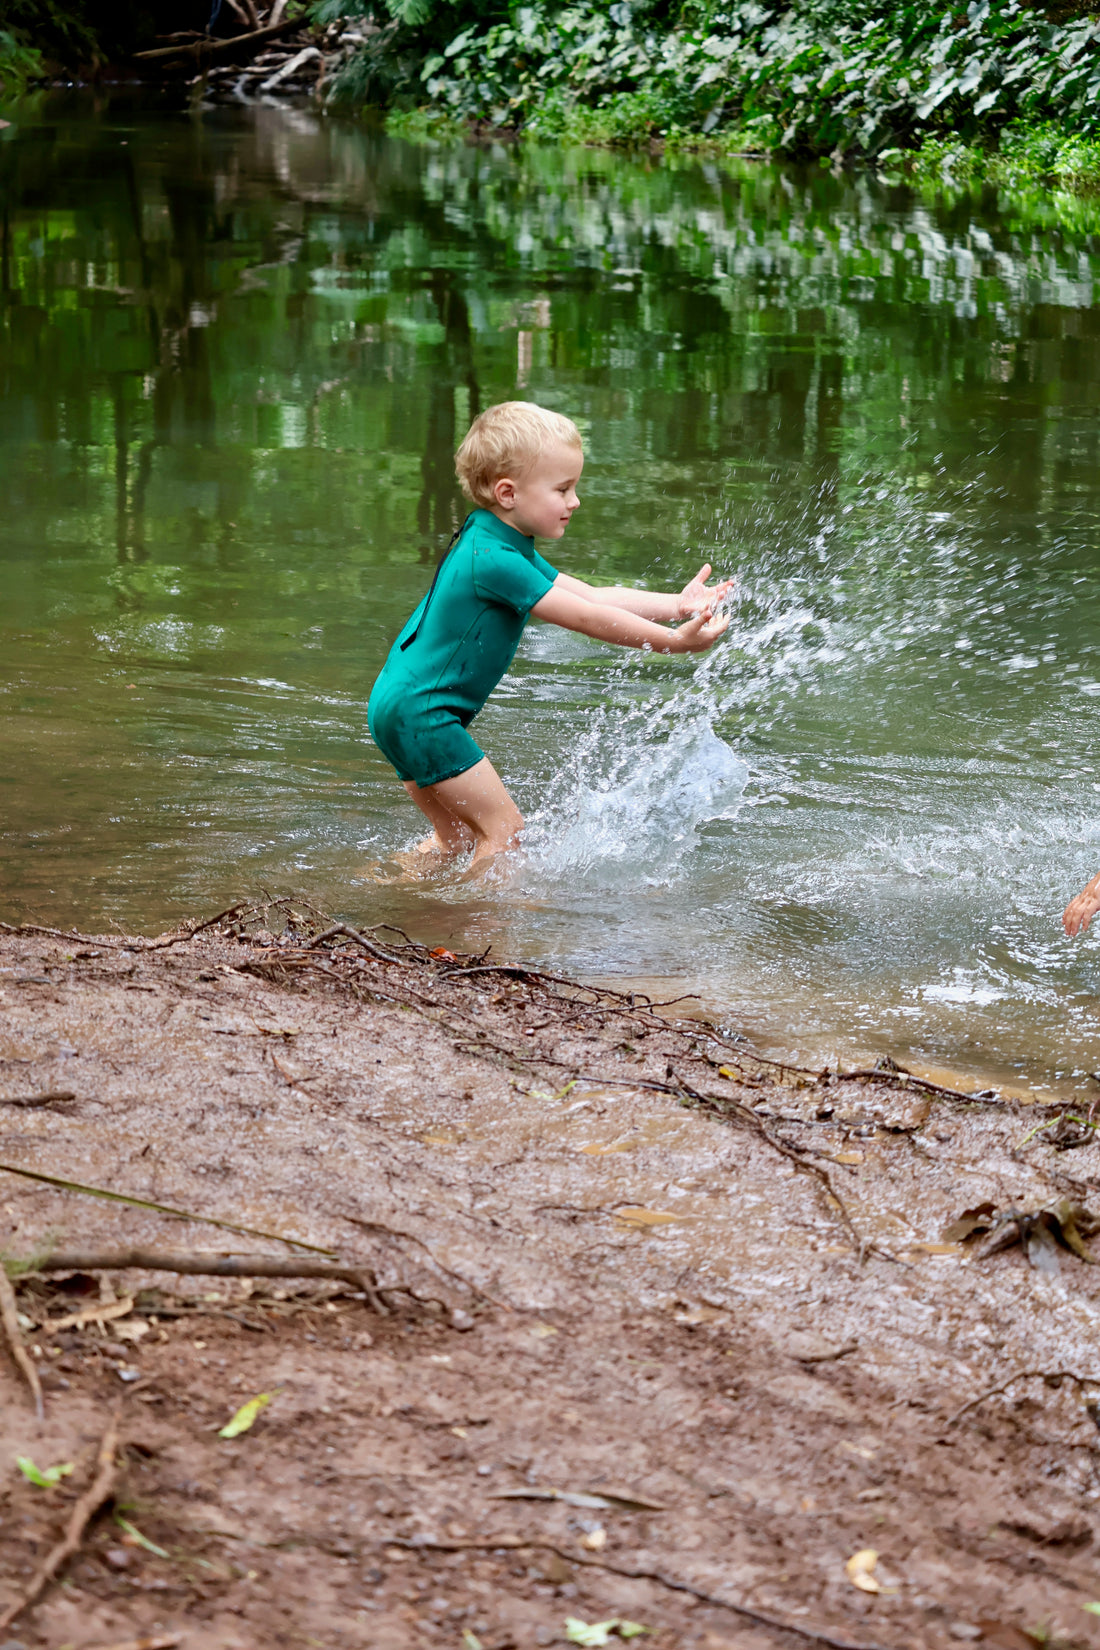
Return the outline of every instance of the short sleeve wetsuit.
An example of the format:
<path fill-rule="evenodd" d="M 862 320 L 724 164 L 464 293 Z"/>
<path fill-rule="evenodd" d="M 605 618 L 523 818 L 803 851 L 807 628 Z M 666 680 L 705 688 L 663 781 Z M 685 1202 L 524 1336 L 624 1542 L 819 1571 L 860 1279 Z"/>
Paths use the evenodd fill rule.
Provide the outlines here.
<path fill-rule="evenodd" d="M 558 571 L 534 550 L 534 542 L 486 510 L 477 509 L 468 519 L 439 569 L 436 580 L 399 635 L 372 690 L 368 710 L 369 734 L 403 780 L 422 788 L 459 775 L 481 760 L 484 754 L 466 730 L 509 667 L 532 608 L 552 588 Z"/>

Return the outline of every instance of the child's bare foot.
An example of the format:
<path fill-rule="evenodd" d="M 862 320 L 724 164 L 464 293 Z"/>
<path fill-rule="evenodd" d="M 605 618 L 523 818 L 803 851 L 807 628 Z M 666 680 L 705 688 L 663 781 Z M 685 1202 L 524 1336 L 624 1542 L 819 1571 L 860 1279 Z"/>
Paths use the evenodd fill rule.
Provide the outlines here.
<path fill-rule="evenodd" d="M 447 851 L 439 844 L 433 844 L 431 838 L 410 850 L 395 852 L 385 861 L 369 863 L 360 873 L 361 878 L 380 885 L 394 885 L 425 880 L 439 873 L 462 856 L 465 850 Z"/>

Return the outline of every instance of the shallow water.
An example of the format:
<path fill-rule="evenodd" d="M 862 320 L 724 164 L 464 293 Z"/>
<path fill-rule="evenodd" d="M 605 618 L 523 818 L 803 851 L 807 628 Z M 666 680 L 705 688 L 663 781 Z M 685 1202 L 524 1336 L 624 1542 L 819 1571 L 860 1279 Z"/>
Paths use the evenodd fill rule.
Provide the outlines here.
<path fill-rule="evenodd" d="M 1066 201 L 922 197 L 880 181 L 751 164 L 663 163 L 582 150 L 416 147 L 300 110 L 181 111 L 114 100 L 25 104 L 0 136 L 0 430 L 4 775 L 3 914 L 55 923 L 157 926 L 263 887 L 304 890 L 325 908 L 573 971 L 691 990 L 763 1044 L 809 1059 L 896 1057 L 1022 1086 L 1090 1089 L 1100 977 L 1095 941 L 1066 942 L 1057 923 L 1067 898 L 1100 866 L 1098 449 L 1100 209 Z M 414 840 L 416 819 L 366 734 L 365 699 L 385 652 L 461 514 L 450 459 L 472 409 L 518 393 L 570 412 L 589 440 L 581 510 L 552 558 L 594 581 L 680 586 L 704 558 L 740 575 L 728 639 L 703 661 L 639 658 L 535 625 L 477 732 L 531 820 L 526 855 L 476 886 L 445 878 L 403 889 L 371 883 L 365 868 Z"/>

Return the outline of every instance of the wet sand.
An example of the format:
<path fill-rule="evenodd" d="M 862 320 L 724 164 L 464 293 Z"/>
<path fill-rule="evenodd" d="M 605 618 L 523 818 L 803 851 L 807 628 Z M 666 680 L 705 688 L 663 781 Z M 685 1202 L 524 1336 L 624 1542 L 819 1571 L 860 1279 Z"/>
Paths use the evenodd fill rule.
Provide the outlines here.
<path fill-rule="evenodd" d="M 565 1642 L 567 1617 L 640 1621 L 656 1650 L 777 1646 L 1100 1645 L 1095 1572 L 1100 1435 L 1091 1417 L 1100 1277 L 1054 1241 L 992 1254 L 942 1235 L 964 1209 L 1087 1202 L 1100 1190 L 1096 1145 L 1060 1147 L 1034 1131 L 1058 1110 L 939 1095 L 897 1073 L 846 1079 L 771 1066 L 700 1020 L 408 945 L 392 932 L 307 946 L 321 924 L 297 921 L 282 939 L 267 918 L 163 947 L 10 932 L 0 943 L 0 1241 L 6 1260 L 127 1247 L 305 1257 L 308 1244 L 364 1269 L 364 1283 L 182 1277 L 147 1270 L 24 1277 L 18 1284 L 24 1331 L 47 1395 L 40 1424 L 6 1355 L 0 1362 L 0 1610 L 17 1596 L 85 1486 L 108 1414 L 121 1404 L 119 1512 L 166 1556 L 138 1545 L 107 1509 L 65 1575 L 9 1632 L 23 1646 L 80 1649 L 177 1632 L 184 1650 L 252 1650 L 275 1645 L 508 1648 Z M 13 1168 L 83 1183 L 274 1237 L 250 1236 L 26 1179 Z M 37 1490 L 16 1471 L 15 1455 L 76 1465 L 58 1489 Z M 217 1431 L 247 1398 L 274 1393 L 252 1429 L 229 1441 Z M 107 1305 L 103 1322 L 48 1333 L 49 1319 Z M 878 1554 L 863 1591 L 845 1565 L 867 1548 Z"/>

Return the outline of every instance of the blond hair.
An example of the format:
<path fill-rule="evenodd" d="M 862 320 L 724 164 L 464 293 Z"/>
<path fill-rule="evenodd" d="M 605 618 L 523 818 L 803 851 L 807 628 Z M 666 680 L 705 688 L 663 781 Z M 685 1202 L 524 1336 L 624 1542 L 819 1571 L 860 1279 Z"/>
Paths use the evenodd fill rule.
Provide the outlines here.
<path fill-rule="evenodd" d="M 505 476 L 518 480 L 529 470 L 550 443 L 556 441 L 579 450 L 583 445 L 576 424 L 563 415 L 529 402 L 509 401 L 488 408 L 475 419 L 455 456 L 456 472 L 463 491 L 474 504 L 484 507 L 493 505 L 493 485 Z"/>

